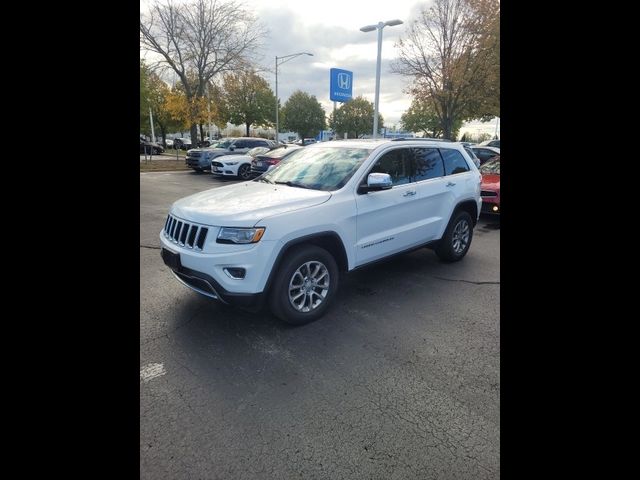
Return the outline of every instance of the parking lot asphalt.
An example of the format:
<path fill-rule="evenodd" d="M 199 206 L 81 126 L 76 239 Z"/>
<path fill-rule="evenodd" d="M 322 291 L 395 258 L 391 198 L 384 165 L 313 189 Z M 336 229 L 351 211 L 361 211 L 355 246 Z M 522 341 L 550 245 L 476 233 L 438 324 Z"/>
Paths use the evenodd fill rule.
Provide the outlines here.
<path fill-rule="evenodd" d="M 285 325 L 268 313 L 254 314 L 222 305 L 195 293 L 178 283 L 160 258 L 159 235 L 172 202 L 191 193 L 235 183 L 189 172 L 140 173 L 140 479 L 496 479 L 500 477 L 500 237 L 499 220 L 483 216 L 475 229 L 470 251 L 460 263 L 442 264 L 430 249 L 419 250 L 343 276 L 333 308 L 317 322 L 296 328 Z"/>

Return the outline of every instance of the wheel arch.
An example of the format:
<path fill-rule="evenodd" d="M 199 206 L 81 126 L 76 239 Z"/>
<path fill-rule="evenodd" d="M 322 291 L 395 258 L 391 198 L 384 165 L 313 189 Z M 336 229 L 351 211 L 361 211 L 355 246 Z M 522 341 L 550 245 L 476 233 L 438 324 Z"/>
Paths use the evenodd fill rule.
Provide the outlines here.
<path fill-rule="evenodd" d="M 328 251 L 334 258 L 340 272 L 346 272 L 348 269 L 348 259 L 345 247 L 339 235 L 333 231 L 325 231 L 307 235 L 293 239 L 284 244 L 278 253 L 270 272 L 263 292 L 268 292 L 272 286 L 275 276 L 281 265 L 285 254 L 293 248 L 302 245 L 315 245 Z"/>
<path fill-rule="evenodd" d="M 451 218 L 458 212 L 462 210 L 467 212 L 471 217 L 473 222 L 473 226 L 477 225 L 478 217 L 478 207 L 476 201 L 471 199 L 470 199 L 459 202 L 452 213 Z"/>

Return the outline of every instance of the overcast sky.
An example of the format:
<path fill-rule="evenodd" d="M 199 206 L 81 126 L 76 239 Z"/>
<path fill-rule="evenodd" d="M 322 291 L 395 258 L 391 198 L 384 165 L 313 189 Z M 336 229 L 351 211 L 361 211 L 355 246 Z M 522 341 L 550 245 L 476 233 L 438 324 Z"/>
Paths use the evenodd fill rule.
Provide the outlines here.
<path fill-rule="evenodd" d="M 398 56 L 394 44 L 417 17 L 419 10 L 432 1 L 401 0 L 247 0 L 243 4 L 257 16 L 260 22 L 266 27 L 268 34 L 258 62 L 263 68 L 263 75 L 275 92 L 275 56 L 280 57 L 300 52 L 313 52 L 313 57 L 303 55 L 278 66 L 278 93 L 282 105 L 295 90 L 299 89 L 315 96 L 328 114 L 333 110 L 333 103 L 329 98 L 329 68 L 338 68 L 353 71 L 353 97 L 362 95 L 370 101 L 374 102 L 377 47 L 377 31 L 365 33 L 358 30 L 363 26 L 394 19 L 401 19 L 405 24 L 384 28 L 383 33 L 379 111 L 383 116 L 387 127 L 398 124 L 402 114 L 411 104 L 411 97 L 403 91 L 410 83 L 407 78 L 390 72 L 390 63 Z M 145 10 L 150 1 L 140 0 L 141 10 Z"/>

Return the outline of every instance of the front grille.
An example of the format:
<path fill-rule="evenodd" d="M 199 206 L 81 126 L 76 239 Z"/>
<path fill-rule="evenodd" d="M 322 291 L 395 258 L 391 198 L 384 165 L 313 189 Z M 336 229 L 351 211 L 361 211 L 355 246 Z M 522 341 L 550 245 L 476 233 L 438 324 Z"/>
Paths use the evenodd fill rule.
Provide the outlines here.
<path fill-rule="evenodd" d="M 219 162 L 213 161 L 211 163 L 212 166 L 219 167 L 223 167 L 223 164 Z"/>
<path fill-rule="evenodd" d="M 198 158 L 203 154 L 200 152 L 189 152 L 188 155 L 189 157 Z"/>
<path fill-rule="evenodd" d="M 164 232 L 164 237 L 179 245 L 179 246 L 197 250 L 202 250 L 208 232 L 208 228 L 186 222 L 171 215 L 169 215 L 165 223 Z"/>
<path fill-rule="evenodd" d="M 481 197 L 497 197 L 497 193 L 493 191 L 489 191 L 483 190 L 481 192 Z"/>

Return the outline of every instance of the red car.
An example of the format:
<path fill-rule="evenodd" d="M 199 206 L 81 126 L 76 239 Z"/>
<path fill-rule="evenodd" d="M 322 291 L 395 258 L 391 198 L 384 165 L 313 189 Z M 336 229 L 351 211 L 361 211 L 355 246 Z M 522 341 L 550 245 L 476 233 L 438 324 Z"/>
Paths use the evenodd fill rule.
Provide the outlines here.
<path fill-rule="evenodd" d="M 482 204 L 481 213 L 500 214 L 500 157 L 499 155 L 485 163 L 478 169 L 482 175 L 481 190 Z"/>

